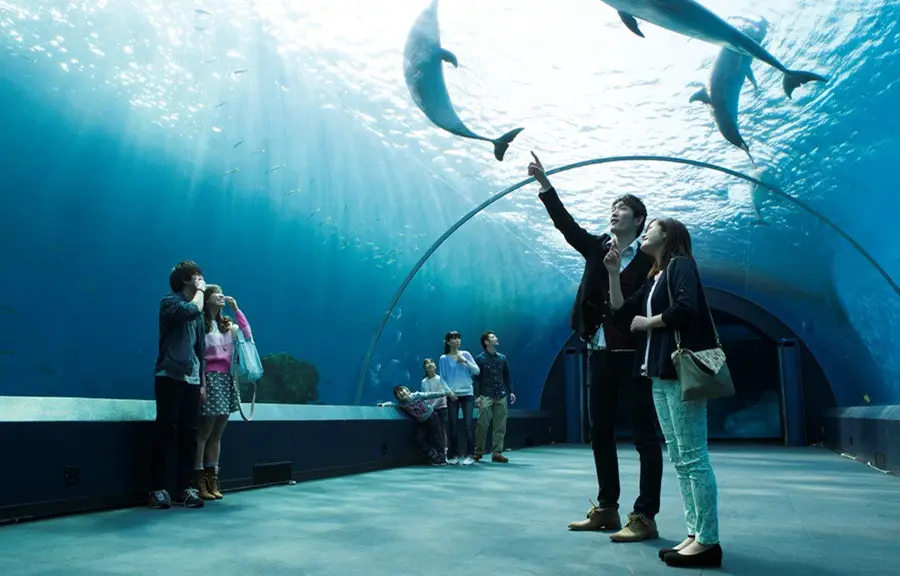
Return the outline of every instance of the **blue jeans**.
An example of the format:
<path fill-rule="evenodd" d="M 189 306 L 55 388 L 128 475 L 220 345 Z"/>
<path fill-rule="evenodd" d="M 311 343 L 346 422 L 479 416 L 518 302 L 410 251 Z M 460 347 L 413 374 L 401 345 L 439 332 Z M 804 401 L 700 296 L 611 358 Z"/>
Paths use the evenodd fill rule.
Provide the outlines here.
<path fill-rule="evenodd" d="M 681 400 L 681 386 L 679 381 L 653 378 L 652 382 L 654 403 L 661 429 L 665 438 L 669 456 L 674 464 L 681 494 L 688 533 L 703 545 L 719 544 L 717 494 L 717 481 L 709 459 L 707 443 L 707 400 L 686 402 Z"/>

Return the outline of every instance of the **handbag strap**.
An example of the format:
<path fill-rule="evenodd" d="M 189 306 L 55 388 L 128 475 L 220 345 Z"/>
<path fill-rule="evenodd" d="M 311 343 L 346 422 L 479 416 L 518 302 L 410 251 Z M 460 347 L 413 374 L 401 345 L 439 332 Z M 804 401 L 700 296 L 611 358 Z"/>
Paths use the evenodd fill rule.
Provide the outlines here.
<path fill-rule="evenodd" d="M 244 421 L 252 421 L 255 411 L 255 403 L 257 388 L 256 382 L 251 382 L 252 388 L 252 392 L 250 412 L 248 417 L 243 410 L 240 386 L 238 382 L 235 358 L 238 354 L 236 346 L 233 346 L 231 368 L 231 374 L 234 388 L 238 398 L 239 411 Z M 238 338 L 238 342 L 246 342 L 242 329 L 239 327 L 237 331 Z M 249 342 L 253 343 L 252 338 Z"/>
<path fill-rule="evenodd" d="M 666 282 L 670 305 L 674 304 L 674 300 L 671 288 L 669 271 L 676 258 L 672 258 L 669 263 L 666 270 Z M 717 347 L 721 348 L 721 345 L 718 334 L 712 314 L 707 302 L 704 300 L 712 328 Z M 678 350 L 682 350 L 680 330 L 674 330 L 676 342 L 676 346 Z M 700 286 L 699 278 L 698 274 L 698 289 L 702 291 L 702 286 Z"/>
<path fill-rule="evenodd" d="M 242 404 L 240 387 L 236 378 L 233 378 L 233 384 L 238 397 L 239 411 L 243 420 L 250 422 L 252 420 L 255 412 L 255 403 L 257 388 L 257 384 L 254 382 L 251 383 L 252 387 L 252 395 L 250 403 L 251 405 L 250 410 L 250 414 L 248 417 L 244 412 Z"/>

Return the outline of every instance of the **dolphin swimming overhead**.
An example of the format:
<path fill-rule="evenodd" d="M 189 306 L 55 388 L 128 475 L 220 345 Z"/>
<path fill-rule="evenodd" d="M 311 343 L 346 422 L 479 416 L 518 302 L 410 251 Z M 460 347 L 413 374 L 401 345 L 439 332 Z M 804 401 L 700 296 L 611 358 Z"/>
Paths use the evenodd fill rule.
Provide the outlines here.
<path fill-rule="evenodd" d="M 740 133 L 737 116 L 741 91 L 745 81 L 749 80 L 754 87 L 758 88 L 751 66 L 753 60 L 750 56 L 736 52 L 728 48 L 722 48 L 713 65 L 707 86 L 699 90 L 689 98 L 689 102 L 701 102 L 707 105 L 719 131 L 727 141 L 746 152 L 751 161 L 755 165 L 747 144 Z M 742 27 L 741 31 L 756 42 L 761 43 L 765 37 L 767 30 L 767 23 L 763 20 L 754 26 L 748 25 Z"/>
<path fill-rule="evenodd" d="M 433 0 L 416 20 L 408 36 L 404 51 L 404 75 L 408 89 L 415 103 L 428 119 L 444 130 L 458 136 L 491 142 L 494 146 L 494 157 L 501 162 L 512 140 L 525 128 L 516 128 L 495 139 L 476 134 L 466 127 L 455 111 L 450 99 L 444 78 L 443 63 L 447 62 L 458 68 L 458 60 L 454 54 L 441 47 L 437 11 L 438 0 Z"/>
<path fill-rule="evenodd" d="M 628 29 L 639 36 L 644 37 L 635 18 L 643 20 L 680 34 L 722 46 L 757 59 L 770 65 L 783 73 L 783 87 L 789 99 L 797 87 L 812 81 L 827 82 L 827 78 L 815 73 L 788 69 L 777 59 L 755 41 L 705 7 L 694 0 L 601 0 L 617 10 L 620 18 Z"/>

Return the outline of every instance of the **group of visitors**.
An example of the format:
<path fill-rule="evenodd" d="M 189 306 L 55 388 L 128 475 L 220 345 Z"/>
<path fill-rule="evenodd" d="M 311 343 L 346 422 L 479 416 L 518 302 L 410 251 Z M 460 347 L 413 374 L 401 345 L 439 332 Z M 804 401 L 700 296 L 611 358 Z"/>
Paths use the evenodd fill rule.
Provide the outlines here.
<path fill-rule="evenodd" d="M 539 196 L 557 229 L 586 262 L 570 316 L 571 327 L 583 339 L 589 355 L 589 408 L 592 446 L 598 484 L 598 503 L 592 506 L 585 519 L 568 524 L 573 531 L 610 531 L 614 542 L 635 542 L 659 537 L 655 518 L 661 509 L 662 454 L 656 426 L 660 426 L 679 483 L 687 534 L 681 544 L 658 551 L 667 565 L 698 568 L 720 566 L 723 558 L 718 533 L 717 481 L 708 455 L 706 400 L 684 400 L 672 354 L 682 345 L 688 350 L 709 350 L 719 343 L 692 251 L 690 235 L 683 223 L 669 217 L 648 222 L 646 207 L 638 197 L 628 194 L 615 199 L 611 207 L 609 232 L 596 236 L 580 226 L 566 210 L 536 154 L 527 171 L 541 186 Z M 250 340 L 250 326 L 234 299 L 225 295 L 219 286 L 206 284 L 198 264 L 189 261 L 176 264 L 169 277 L 171 292 L 160 301 L 159 344 L 155 384 L 157 414 L 150 507 L 167 509 L 173 502 L 187 507 L 202 507 L 205 501 L 223 498 L 218 486 L 218 462 L 223 432 L 230 414 L 239 408 L 239 393 L 232 375 L 233 344 L 240 331 Z M 491 461 L 507 463 L 503 452 L 508 406 L 516 401 L 507 357 L 498 351 L 498 336 L 490 330 L 481 335 L 482 352 L 475 356 L 460 348 L 461 334 L 452 330 L 444 337 L 444 351 L 437 363 L 426 357 L 421 391 L 411 391 L 405 386 L 394 387 L 395 402 L 380 404 L 397 406 L 419 422 L 419 443 L 434 465 L 471 464 L 484 458 L 487 433 L 493 423 Z M 623 526 L 619 511 L 620 483 L 615 436 L 616 412 L 620 393 L 628 397 L 640 467 L 639 494 Z M 167 455 L 174 449 L 178 455 L 178 484 L 174 500 L 165 489 Z M 234 311 L 235 320 L 221 313 L 227 305 Z M 473 425 L 473 408 L 479 408 L 477 427 Z"/>
<path fill-rule="evenodd" d="M 423 362 L 424 375 L 420 391 L 411 391 L 405 386 L 394 387 L 395 402 L 383 402 L 379 406 L 397 406 L 419 423 L 417 437 L 420 446 L 434 466 L 470 465 L 483 459 L 489 430 L 493 431 L 491 441 L 491 462 L 506 463 L 510 460 L 503 454 L 509 404 L 514 404 L 516 400 L 507 357 L 498 351 L 499 339 L 493 331 L 483 332 L 480 340 L 483 351 L 476 356 L 461 348 L 461 333 L 452 330 L 444 336 L 444 351 L 436 365 L 433 359 L 427 357 Z M 474 407 L 479 409 L 477 425 L 473 422 Z M 463 431 L 459 427 L 460 413 L 463 421 Z"/>

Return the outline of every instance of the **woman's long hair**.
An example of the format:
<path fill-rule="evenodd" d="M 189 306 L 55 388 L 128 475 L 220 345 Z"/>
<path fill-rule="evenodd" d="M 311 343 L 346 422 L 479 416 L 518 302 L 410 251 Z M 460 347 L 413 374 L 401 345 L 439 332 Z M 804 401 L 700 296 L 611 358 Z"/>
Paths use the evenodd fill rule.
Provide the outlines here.
<path fill-rule="evenodd" d="M 678 257 L 684 257 L 689 258 L 691 262 L 695 262 L 692 252 L 691 236 L 685 225 L 679 220 L 672 218 L 663 218 L 652 221 L 649 227 L 655 225 L 659 226 L 666 234 L 665 242 L 659 256 L 650 271 L 649 277 L 653 277 L 661 271 L 665 270 L 673 258 Z"/>
<path fill-rule="evenodd" d="M 214 319 L 220 332 L 224 334 L 230 330 L 232 319 L 227 316 L 223 316 L 221 309 L 217 311 L 214 318 L 212 308 L 208 305 L 204 307 L 204 318 L 206 333 L 211 333 Z M 223 292 L 220 286 L 215 284 L 207 284 L 205 293 L 207 298 L 214 294 L 219 294 Z"/>
<path fill-rule="evenodd" d="M 461 334 L 456 331 L 450 331 L 445 335 L 444 344 L 444 354 L 448 354 L 450 351 L 449 340 L 456 338 L 461 338 Z"/>

